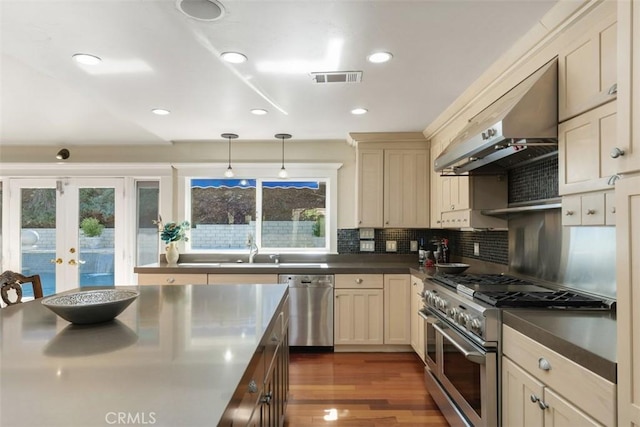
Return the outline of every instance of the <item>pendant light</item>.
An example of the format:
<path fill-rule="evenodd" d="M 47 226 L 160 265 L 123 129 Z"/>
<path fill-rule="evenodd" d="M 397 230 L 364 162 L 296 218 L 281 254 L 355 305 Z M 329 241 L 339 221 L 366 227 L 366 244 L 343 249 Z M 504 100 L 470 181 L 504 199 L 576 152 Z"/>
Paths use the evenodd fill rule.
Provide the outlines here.
<path fill-rule="evenodd" d="M 281 139 L 282 143 L 282 163 L 281 168 L 278 174 L 279 178 L 280 178 L 284 179 L 288 177 L 288 174 L 285 168 L 284 163 L 284 143 L 285 139 L 289 139 L 293 136 L 292 135 L 283 133 L 275 134 L 275 138 Z"/>
<path fill-rule="evenodd" d="M 234 174 L 233 170 L 231 166 L 231 139 L 237 139 L 238 135 L 237 134 L 229 133 L 224 133 L 220 136 L 228 139 L 228 167 L 224 173 L 224 177 L 230 178 L 234 176 Z"/>

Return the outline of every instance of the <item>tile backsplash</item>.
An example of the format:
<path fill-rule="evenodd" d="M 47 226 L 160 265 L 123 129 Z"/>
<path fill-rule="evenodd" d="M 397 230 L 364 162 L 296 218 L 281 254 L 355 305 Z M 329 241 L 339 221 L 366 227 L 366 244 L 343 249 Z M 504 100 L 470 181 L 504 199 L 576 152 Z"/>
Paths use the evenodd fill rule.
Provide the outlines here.
<path fill-rule="evenodd" d="M 435 247 L 429 243 L 434 238 L 448 238 L 451 255 L 455 258 L 470 258 L 509 266 L 508 231 L 471 231 L 449 230 L 419 229 L 375 229 L 375 252 L 360 252 L 359 229 L 340 229 L 338 233 L 338 253 L 343 254 L 365 254 L 369 253 L 380 254 L 408 254 L 415 253 L 410 250 L 410 241 L 424 239 L 426 250 L 431 250 Z M 552 156 L 513 169 L 508 172 L 509 188 L 509 203 L 517 203 L 558 197 L 558 156 Z M 386 252 L 386 243 L 389 239 L 397 242 L 397 252 Z M 479 247 L 479 255 L 474 255 L 474 247 L 477 243 Z"/>
<path fill-rule="evenodd" d="M 375 252 L 360 252 L 359 229 L 339 229 L 338 234 L 338 254 L 405 254 L 418 253 L 410 251 L 410 242 L 424 239 L 426 250 L 432 250 L 436 247 L 430 243 L 431 240 L 445 238 L 449 239 L 449 245 L 452 256 L 478 259 L 484 261 L 508 265 L 508 233 L 504 231 L 467 231 L 423 229 L 375 229 Z M 397 242 L 397 252 L 386 252 L 386 243 L 389 239 Z M 474 243 L 478 243 L 480 247 L 480 256 L 474 256 Z"/>

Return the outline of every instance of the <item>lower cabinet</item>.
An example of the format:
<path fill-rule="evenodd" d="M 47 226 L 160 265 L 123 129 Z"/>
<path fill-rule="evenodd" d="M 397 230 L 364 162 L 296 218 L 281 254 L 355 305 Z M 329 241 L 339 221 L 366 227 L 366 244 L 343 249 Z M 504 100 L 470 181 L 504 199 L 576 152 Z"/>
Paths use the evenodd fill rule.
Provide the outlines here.
<path fill-rule="evenodd" d="M 138 274 L 138 285 L 160 285 L 169 284 L 173 285 L 200 284 L 207 284 L 207 274 Z"/>
<path fill-rule="evenodd" d="M 232 400 L 227 408 L 219 425 L 229 426 L 274 427 L 283 426 L 289 392 L 289 352 L 288 337 L 289 301 L 287 297 L 280 306 L 280 312 L 271 322 L 250 364 L 233 396 Z"/>
<path fill-rule="evenodd" d="M 410 274 L 336 274 L 335 278 L 334 331 L 334 342 L 336 346 L 345 345 L 411 345 L 411 289 Z"/>
<path fill-rule="evenodd" d="M 410 319 L 411 341 L 411 345 L 414 350 L 424 362 L 425 359 L 424 332 L 424 319 L 417 313 L 423 306 L 422 292 L 423 288 L 423 284 L 422 280 L 414 276 L 410 277 L 411 286 L 410 293 L 411 293 L 410 300 Z"/>
<path fill-rule="evenodd" d="M 506 426 L 542 427 L 569 426 L 616 426 L 616 385 L 509 327 L 505 326 L 503 330 L 504 344 L 502 362 L 502 424 Z"/>
<path fill-rule="evenodd" d="M 208 274 L 207 284 L 278 284 L 278 274 Z"/>

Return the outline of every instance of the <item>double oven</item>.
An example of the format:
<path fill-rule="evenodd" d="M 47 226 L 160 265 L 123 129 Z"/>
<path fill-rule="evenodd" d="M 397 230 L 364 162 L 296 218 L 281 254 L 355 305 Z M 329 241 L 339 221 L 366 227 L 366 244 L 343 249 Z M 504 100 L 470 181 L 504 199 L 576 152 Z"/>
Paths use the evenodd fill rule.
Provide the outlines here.
<path fill-rule="evenodd" d="M 457 275 L 437 274 L 424 280 L 423 300 L 424 304 L 420 312 L 425 322 L 425 380 L 430 393 L 451 426 L 461 426 L 492 427 L 500 425 L 500 385 L 502 308 L 507 307 L 585 307 L 607 309 L 604 301 L 570 292 L 550 289 L 514 277 L 502 275 L 477 275 L 469 274 Z"/>

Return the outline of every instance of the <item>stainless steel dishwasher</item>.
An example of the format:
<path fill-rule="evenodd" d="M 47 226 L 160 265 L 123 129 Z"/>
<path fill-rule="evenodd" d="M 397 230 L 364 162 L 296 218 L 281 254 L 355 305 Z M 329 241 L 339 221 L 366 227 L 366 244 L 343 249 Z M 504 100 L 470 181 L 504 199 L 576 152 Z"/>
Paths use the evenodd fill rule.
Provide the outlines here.
<path fill-rule="evenodd" d="M 334 342 L 334 275 L 279 275 L 279 282 L 288 284 L 289 288 L 290 311 L 289 332 L 289 346 L 294 347 L 316 347 L 333 348 Z"/>

